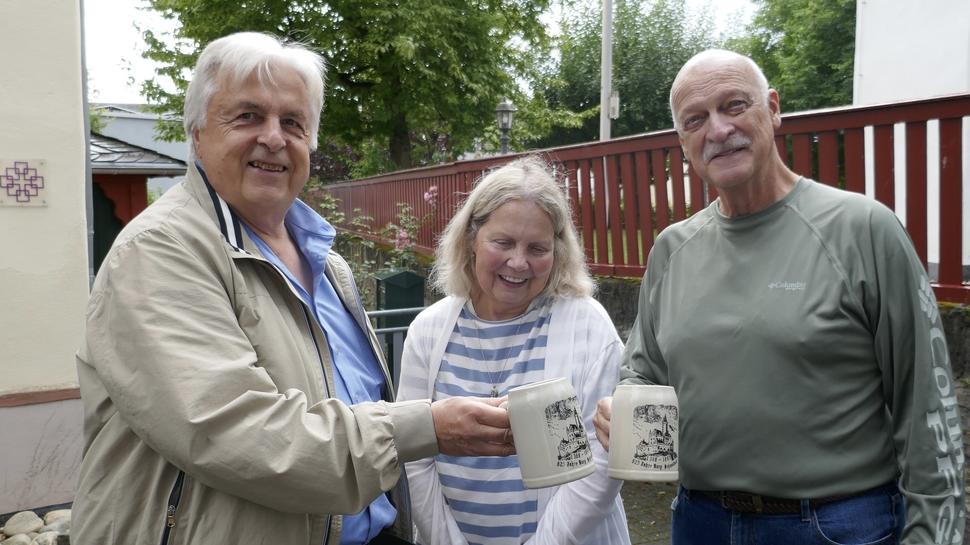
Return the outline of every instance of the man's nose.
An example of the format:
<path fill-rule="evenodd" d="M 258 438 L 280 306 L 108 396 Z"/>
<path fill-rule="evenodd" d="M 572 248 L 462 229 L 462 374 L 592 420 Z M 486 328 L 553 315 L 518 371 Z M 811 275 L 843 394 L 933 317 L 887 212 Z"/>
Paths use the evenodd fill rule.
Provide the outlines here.
<path fill-rule="evenodd" d="M 284 147 L 286 143 L 280 121 L 281 120 L 270 117 L 266 121 L 261 128 L 260 133 L 257 138 L 258 143 L 267 147 L 272 152 L 278 151 Z"/>
<path fill-rule="evenodd" d="M 714 113 L 709 118 L 709 122 L 708 139 L 715 142 L 722 142 L 732 135 L 735 131 L 735 127 L 731 118 L 719 113 Z"/>

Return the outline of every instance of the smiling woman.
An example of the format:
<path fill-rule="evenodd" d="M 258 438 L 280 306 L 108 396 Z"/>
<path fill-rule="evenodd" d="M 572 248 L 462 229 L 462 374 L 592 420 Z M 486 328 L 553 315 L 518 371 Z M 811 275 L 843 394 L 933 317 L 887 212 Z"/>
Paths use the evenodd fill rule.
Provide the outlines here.
<path fill-rule="evenodd" d="M 481 287 L 476 282 L 474 267 L 474 247 L 479 230 L 486 225 L 497 209 L 508 203 L 532 204 L 543 212 L 552 224 L 554 261 L 549 279 L 541 293 L 569 297 L 590 295 L 593 290 L 593 283 L 586 268 L 584 252 L 579 245 L 577 233 L 571 219 L 570 207 L 564 191 L 555 178 L 552 168 L 537 157 L 527 157 L 515 161 L 492 172 L 477 183 L 460 209 L 452 218 L 443 232 L 437 249 L 432 278 L 436 288 L 443 293 L 464 297 L 471 296 Z M 505 228 L 510 228 L 519 220 L 513 216 L 510 222 L 501 222 Z"/>
<path fill-rule="evenodd" d="M 549 216 L 533 202 L 514 200 L 504 204 L 491 213 L 488 220 L 478 231 L 475 237 L 473 256 L 475 277 L 477 288 L 473 293 L 472 300 L 480 316 L 486 319 L 493 320 L 512 318 L 521 314 L 547 285 L 554 260 L 555 233 Z"/>
<path fill-rule="evenodd" d="M 437 287 L 449 296 L 422 312 L 410 326 L 403 353 L 399 399 L 444 399 L 454 396 L 496 397 L 519 385 L 562 377 L 568 378 L 579 395 L 586 429 L 591 430 L 595 401 L 610 393 L 617 380 L 622 345 L 606 312 L 590 295 L 594 286 L 586 269 L 563 188 L 558 184 L 550 166 L 533 156 L 500 167 L 480 180 L 443 232 L 432 277 Z M 518 544 L 535 537 L 535 542 L 622 545 L 630 543 L 624 512 L 618 497 L 619 483 L 606 477 L 606 453 L 597 442 L 590 440 L 600 470 L 583 479 L 540 491 L 525 489 L 517 459 L 439 457 L 407 465 L 417 525 L 426 544 L 478 543 L 492 545 Z"/>

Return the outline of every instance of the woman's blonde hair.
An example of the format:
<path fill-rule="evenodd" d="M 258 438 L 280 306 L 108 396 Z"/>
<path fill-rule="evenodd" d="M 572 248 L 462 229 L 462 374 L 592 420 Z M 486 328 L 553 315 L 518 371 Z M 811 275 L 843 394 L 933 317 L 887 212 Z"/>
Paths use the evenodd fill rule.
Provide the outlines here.
<path fill-rule="evenodd" d="M 558 181 L 552 166 L 537 156 L 525 156 L 490 172 L 478 181 L 458 211 L 451 219 L 439 238 L 434 266 L 431 273 L 431 282 L 438 291 L 447 295 L 470 297 L 477 285 L 474 274 L 473 248 L 477 232 L 489 219 L 492 212 L 508 202 L 517 200 L 533 203 L 546 213 L 553 224 L 554 234 L 554 265 L 548 282 L 541 295 L 550 295 L 572 297 L 591 295 L 596 287 L 588 271 L 575 227 L 565 189 Z"/>

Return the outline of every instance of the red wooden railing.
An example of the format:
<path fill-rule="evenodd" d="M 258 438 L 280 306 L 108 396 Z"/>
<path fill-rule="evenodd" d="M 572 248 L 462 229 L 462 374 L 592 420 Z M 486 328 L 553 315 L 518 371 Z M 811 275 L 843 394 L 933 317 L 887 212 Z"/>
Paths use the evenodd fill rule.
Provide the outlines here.
<path fill-rule="evenodd" d="M 970 215 L 963 205 L 963 184 L 970 181 L 962 136 L 970 126 L 970 94 L 873 106 L 837 108 L 784 115 L 775 139 L 781 156 L 797 173 L 853 191 L 867 193 L 898 212 L 925 266 L 933 243 L 938 240 L 938 257 L 930 268 L 938 300 L 970 304 L 970 287 L 963 281 L 965 224 L 970 226 Z M 604 276 L 639 277 L 644 273 L 646 257 L 657 234 L 672 223 L 686 218 L 692 210 L 705 206 L 715 194 L 699 178 L 690 176 L 674 131 L 668 130 L 605 141 L 537 151 L 558 167 L 569 182 L 569 192 L 591 272 Z M 397 221 L 398 202 L 410 203 L 418 217 L 432 215 L 416 236 L 418 251 L 430 255 L 436 237 L 477 178 L 516 156 L 506 155 L 398 172 L 327 186 L 349 216 L 357 209 L 374 218 L 376 228 Z M 433 209 L 421 196 L 431 185 L 440 188 L 437 209 Z M 904 153 L 896 158 L 896 139 Z M 866 184 L 867 172 L 873 183 Z"/>

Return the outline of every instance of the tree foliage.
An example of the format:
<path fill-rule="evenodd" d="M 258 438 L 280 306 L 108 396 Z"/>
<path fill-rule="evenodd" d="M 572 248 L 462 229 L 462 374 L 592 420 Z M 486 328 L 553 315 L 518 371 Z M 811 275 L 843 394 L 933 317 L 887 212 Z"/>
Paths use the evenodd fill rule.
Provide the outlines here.
<path fill-rule="evenodd" d="M 321 142 L 375 151 L 369 162 L 379 169 L 390 163 L 401 169 L 461 153 L 493 122 L 495 104 L 514 91 L 516 75 L 526 72 L 533 53 L 549 47 L 546 32 L 539 19 L 550 0 L 373 0 L 366 2 L 351 0 L 148 0 L 151 7 L 178 24 L 173 41 L 150 31 L 144 33 L 148 49 L 146 56 L 162 65 L 157 75 L 172 79 L 178 92 L 169 93 L 155 79 L 144 84 L 145 95 L 168 111 L 181 111 L 188 70 L 193 66 L 202 47 L 217 38 L 233 32 L 247 30 L 268 32 L 304 43 L 322 53 L 328 64 L 326 100 L 321 129 Z M 168 136 L 177 136 L 177 128 L 169 127 Z"/>
<path fill-rule="evenodd" d="M 613 51 L 613 85 L 620 95 L 620 116 L 613 122 L 611 136 L 620 136 L 672 127 L 668 99 L 670 86 L 681 65 L 697 52 L 715 45 L 713 22 L 705 12 L 690 13 L 684 0 L 615 0 Z M 553 146 L 598 139 L 599 125 L 601 33 L 601 9 L 599 0 L 573 0 L 565 3 L 561 26 L 562 33 L 558 43 L 561 60 L 544 73 L 536 87 L 551 107 L 579 113 L 582 121 L 580 126 L 558 131 L 535 142 L 541 146 Z"/>
<path fill-rule="evenodd" d="M 855 39 L 856 5 L 854 0 L 755 0 L 759 7 L 749 27 L 747 36 L 730 41 L 729 47 L 752 57 L 762 68 L 772 87 L 778 90 L 784 111 L 797 111 L 850 104 L 852 100 Z"/>

